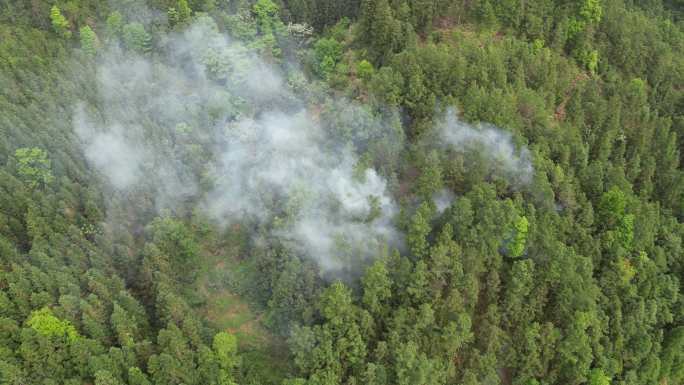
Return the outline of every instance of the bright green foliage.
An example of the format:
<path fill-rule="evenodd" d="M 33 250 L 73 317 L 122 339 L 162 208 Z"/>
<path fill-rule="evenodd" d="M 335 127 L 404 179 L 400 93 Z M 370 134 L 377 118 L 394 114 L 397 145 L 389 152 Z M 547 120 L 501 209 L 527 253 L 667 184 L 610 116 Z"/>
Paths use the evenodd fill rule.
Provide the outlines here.
<path fill-rule="evenodd" d="M 279 22 L 277 18 L 279 9 L 277 5 L 271 0 L 258 0 L 253 7 L 253 11 L 255 15 L 259 29 L 259 32 L 264 35 L 275 33 L 274 29 Z"/>
<path fill-rule="evenodd" d="M 79 33 L 81 42 L 81 47 L 83 51 L 90 55 L 94 55 L 96 54 L 100 44 L 97 36 L 90 26 L 86 25 L 80 29 Z"/>
<path fill-rule="evenodd" d="M 627 196 L 619 188 L 615 187 L 602 195 L 601 199 L 598 206 L 598 211 L 601 216 L 602 222 L 605 227 L 610 233 L 615 235 L 616 240 L 624 247 L 629 250 L 632 248 L 632 243 L 634 236 L 634 227 L 635 215 L 626 213 L 627 203 Z"/>
<path fill-rule="evenodd" d="M 632 279 L 636 276 L 636 270 L 632 263 L 629 259 L 623 258 L 619 258 L 616 263 L 618 264 L 616 269 L 620 278 L 621 278 L 621 283 L 625 285 L 629 284 Z"/>
<path fill-rule="evenodd" d="M 192 11 L 189 6 L 187 0 L 178 0 L 177 5 L 177 7 L 178 21 L 182 23 L 186 22 L 190 19 L 192 12 Z"/>
<path fill-rule="evenodd" d="M 589 378 L 588 385 L 610 385 L 611 381 L 610 377 L 606 376 L 603 370 L 599 368 L 594 368 L 596 369 L 592 369 Z"/>
<path fill-rule="evenodd" d="M 235 336 L 231 334 L 224 332 L 220 332 L 215 335 L 213 341 L 212 345 L 219 359 L 224 367 L 232 367 L 236 364 L 235 356 L 237 352 L 237 340 Z"/>
<path fill-rule="evenodd" d="M 374 69 L 371 63 L 366 60 L 362 60 L 357 64 L 356 69 L 357 76 L 365 81 L 369 80 L 373 77 L 374 73 Z"/>
<path fill-rule="evenodd" d="M 317 71 L 322 77 L 326 77 L 334 71 L 335 67 L 340 60 L 342 55 L 342 45 L 333 38 L 322 38 L 317 41 L 314 46 L 314 54 L 317 65 Z"/>
<path fill-rule="evenodd" d="M 595 74 L 598 68 L 598 61 L 599 59 L 597 50 L 582 50 L 579 55 L 578 60 L 590 73 Z"/>
<path fill-rule="evenodd" d="M 57 5 L 53 5 L 51 9 L 50 16 L 51 21 L 54 29 L 59 35 L 67 39 L 71 37 L 70 25 L 67 19 L 62 15 L 61 11 Z"/>
<path fill-rule="evenodd" d="M 600 21 L 602 16 L 602 12 L 601 0 L 583 0 L 579 2 L 578 17 L 571 18 L 568 27 L 568 34 L 572 37 L 585 29 L 588 24 L 598 24 Z"/>
<path fill-rule="evenodd" d="M 599 24 L 603 12 L 601 4 L 601 0 L 582 0 L 581 3 L 581 7 L 579 13 L 580 17 L 585 21 L 589 23 Z"/>
<path fill-rule="evenodd" d="M 619 222 L 624 217 L 627 204 L 627 198 L 624 192 L 614 186 L 612 189 L 604 193 L 602 196 L 598 206 L 599 212 L 603 219 L 605 224 L 609 226 L 613 226 Z"/>
<path fill-rule="evenodd" d="M 516 220 L 513 224 L 513 236 L 510 242 L 508 250 L 510 256 L 516 258 L 521 256 L 524 252 L 527 239 L 529 222 L 525 216 L 521 216 L 520 218 Z"/>
<path fill-rule="evenodd" d="M 279 39 L 285 34 L 285 27 L 279 16 L 279 8 L 272 0 L 258 0 L 251 9 L 256 21 L 256 31 L 259 36 L 258 40 L 252 45 L 260 50 L 267 58 L 280 58 L 282 51 L 278 43 Z"/>
<path fill-rule="evenodd" d="M 219 332 L 214 336 L 212 346 L 220 365 L 222 373 L 221 374 L 221 384 L 226 385 L 233 384 L 232 379 L 232 374 L 238 365 L 237 346 L 237 339 L 234 335 L 224 332 Z"/>
<path fill-rule="evenodd" d="M 79 338 L 79 334 L 71 323 L 68 322 L 55 317 L 49 308 L 43 308 L 43 309 L 32 312 L 26 323 L 30 327 L 45 336 L 64 337 L 73 342 Z"/>
<path fill-rule="evenodd" d="M 15 154 L 18 164 L 18 174 L 33 188 L 34 188 L 40 185 L 44 186 L 49 184 L 54 179 L 51 170 L 51 162 L 48 158 L 47 154 L 43 149 L 33 147 L 35 148 L 20 148 L 16 150 Z"/>

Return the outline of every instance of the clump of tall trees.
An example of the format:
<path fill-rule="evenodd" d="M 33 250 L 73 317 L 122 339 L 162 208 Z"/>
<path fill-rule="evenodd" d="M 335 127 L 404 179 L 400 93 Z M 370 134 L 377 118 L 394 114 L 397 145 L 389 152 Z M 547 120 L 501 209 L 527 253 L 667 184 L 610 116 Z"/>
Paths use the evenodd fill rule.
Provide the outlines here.
<path fill-rule="evenodd" d="M 624 384 L 678 384 L 684 382 L 684 175 L 682 171 L 684 128 L 684 32 L 677 2 L 654 0 L 644 4 L 614 0 L 516 2 L 512 1 L 376 0 L 345 1 L 273 0 L 222 2 L 204 0 L 35 2 L 3 3 L 0 15 L 0 269 L 0 384 L 344 384 Z M 393 224 L 404 236 L 404 247 L 386 249 L 345 276 L 323 276 L 311 258 L 268 236 L 270 225 L 256 226 L 248 220 L 228 228 L 216 226 L 190 207 L 159 213 L 152 189 L 115 196 L 85 161 L 71 124 L 75 104 L 82 102 L 94 112 L 103 107 L 97 93 L 97 63 L 107 45 L 154 60 L 162 60 L 165 39 L 203 17 L 211 17 L 219 30 L 245 43 L 251 53 L 285 72 L 296 61 L 307 77 L 288 77 L 289 91 L 302 94 L 334 138 L 353 128 L 367 130 L 368 143 L 344 143 L 359 155 L 359 168 L 372 167 L 385 179 L 400 209 Z M 202 291 L 209 258 L 235 259 L 214 284 L 248 299 L 281 347 L 265 355 L 250 354 L 232 330 L 217 330 L 206 319 L 207 294 Z M 450 108 L 466 123 L 490 123 L 509 133 L 516 148 L 528 148 L 535 173 L 524 184 L 507 177 L 477 148 L 448 148 L 440 144 L 439 123 Z M 368 114 L 389 122 L 396 135 L 379 135 L 373 127 L 350 127 L 334 100 L 342 96 L 360 103 Z M 191 117 L 171 134 L 155 119 L 143 123 L 160 143 L 200 132 L 205 114 Z M 205 158 L 199 134 L 188 141 L 186 158 L 200 171 Z M 284 371 L 265 374 L 262 362 L 287 361 Z M 223 84 L 221 63 L 206 61 L 217 85 Z M 258 113 L 263 106 L 236 106 L 243 113 Z M 438 206 L 436 197 L 445 191 L 450 201 Z"/>

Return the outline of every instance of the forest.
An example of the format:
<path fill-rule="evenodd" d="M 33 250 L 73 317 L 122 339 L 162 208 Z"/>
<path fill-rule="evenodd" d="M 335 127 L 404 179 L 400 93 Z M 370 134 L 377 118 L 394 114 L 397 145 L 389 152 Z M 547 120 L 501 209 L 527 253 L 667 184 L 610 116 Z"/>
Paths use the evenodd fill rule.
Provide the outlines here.
<path fill-rule="evenodd" d="M 684 385 L 684 1 L 667 0 L 0 0 L 0 385 Z"/>

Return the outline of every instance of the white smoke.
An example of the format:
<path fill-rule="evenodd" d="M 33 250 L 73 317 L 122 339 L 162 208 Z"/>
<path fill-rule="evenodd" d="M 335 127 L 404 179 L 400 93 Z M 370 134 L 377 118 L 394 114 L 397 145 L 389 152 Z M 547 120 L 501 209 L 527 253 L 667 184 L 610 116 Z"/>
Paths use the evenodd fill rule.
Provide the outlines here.
<path fill-rule="evenodd" d="M 281 73 L 255 56 L 244 46 L 220 34 L 211 19 L 201 16 L 194 25 L 165 42 L 165 57 L 157 61 L 114 48 L 103 55 L 98 70 L 101 119 L 95 119 L 82 108 L 74 115 L 75 130 L 83 144 L 85 154 L 92 166 L 105 176 L 115 190 L 124 192 L 146 186 L 155 190 L 158 208 L 171 208 L 190 197 L 209 216 L 224 225 L 246 220 L 272 225 L 272 233 L 293 248 L 317 260 L 324 271 L 332 272 L 346 268 L 353 254 L 356 260 L 371 257 L 385 244 L 400 239 L 391 223 L 396 211 L 395 203 L 387 192 L 386 181 L 371 169 L 356 171 L 358 160 L 349 143 L 366 138 L 351 137 L 346 144 L 323 128 L 306 104 L 288 88 Z M 370 121 L 380 128 L 382 121 Z"/>
<path fill-rule="evenodd" d="M 513 138 L 510 133 L 490 124 L 483 124 L 471 125 L 459 119 L 455 110 L 451 109 L 447 113 L 445 118 L 440 126 L 440 138 L 449 146 L 456 149 L 475 150 L 487 159 L 492 162 L 492 169 L 503 174 L 515 184 L 522 185 L 531 183 L 534 171 L 529 150 L 523 146 L 518 150 L 513 142 Z"/>
<path fill-rule="evenodd" d="M 432 199 L 435 204 L 438 213 L 441 214 L 450 207 L 452 203 L 455 199 L 455 195 L 447 189 L 442 189 L 434 194 L 433 193 Z"/>
<path fill-rule="evenodd" d="M 363 180 L 354 177 L 355 155 L 344 148 L 334 152 L 322 151 L 325 134 L 305 110 L 292 114 L 271 110 L 256 120 L 242 120 L 230 125 L 226 131 L 227 144 L 216 171 L 216 186 L 206 201 L 206 211 L 219 221 L 229 221 L 246 216 L 252 216 L 263 220 L 272 215 L 278 200 L 294 211 L 280 214 L 293 222 L 276 232 L 285 239 L 296 241 L 295 245 L 308 254 L 316 257 L 324 268 L 332 270 L 344 268 L 335 257 L 337 242 L 341 240 L 357 245 L 379 245 L 378 240 L 392 241 L 397 239 L 390 222 L 395 212 L 395 204 L 386 192 L 386 183 L 373 169 L 366 170 Z M 373 210 L 373 201 L 375 201 L 380 214 L 371 221 L 367 221 Z"/>

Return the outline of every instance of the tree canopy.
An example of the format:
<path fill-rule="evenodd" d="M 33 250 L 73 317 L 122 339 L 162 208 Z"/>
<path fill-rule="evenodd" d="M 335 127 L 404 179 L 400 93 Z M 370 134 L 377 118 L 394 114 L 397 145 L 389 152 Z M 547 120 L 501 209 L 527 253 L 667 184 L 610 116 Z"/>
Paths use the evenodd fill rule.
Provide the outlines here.
<path fill-rule="evenodd" d="M 684 384 L 684 38 L 681 1 L 584 0 L 580 1 L 310 0 L 252 0 L 56 1 L 3 1 L 0 13 L 0 384 L 190 385 L 477 384 L 528 385 Z"/>

